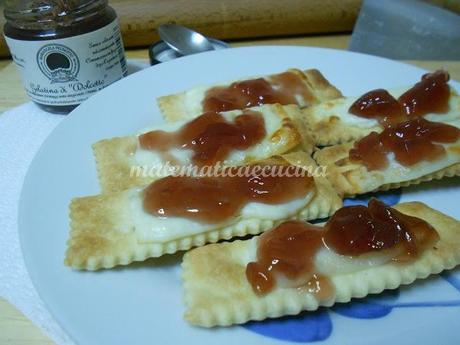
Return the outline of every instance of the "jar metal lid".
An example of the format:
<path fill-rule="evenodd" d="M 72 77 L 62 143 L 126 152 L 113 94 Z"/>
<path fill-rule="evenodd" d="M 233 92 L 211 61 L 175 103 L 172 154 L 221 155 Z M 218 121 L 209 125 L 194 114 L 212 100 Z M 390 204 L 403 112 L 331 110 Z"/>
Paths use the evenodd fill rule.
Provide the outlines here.
<path fill-rule="evenodd" d="M 149 47 L 149 53 L 150 61 L 151 65 L 159 64 L 160 63 L 170 61 L 184 56 L 171 49 L 166 43 L 162 41 L 158 41 Z M 227 43 L 213 38 L 207 38 L 212 44 L 216 50 L 224 49 L 231 47 Z"/>

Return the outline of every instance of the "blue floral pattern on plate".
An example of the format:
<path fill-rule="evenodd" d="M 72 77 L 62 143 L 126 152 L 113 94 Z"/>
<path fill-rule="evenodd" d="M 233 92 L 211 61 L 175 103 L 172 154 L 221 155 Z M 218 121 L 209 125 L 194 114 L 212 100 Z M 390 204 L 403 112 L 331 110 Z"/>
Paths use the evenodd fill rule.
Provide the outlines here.
<path fill-rule="evenodd" d="M 455 307 L 460 306 L 460 299 L 447 301 L 435 302 L 428 301 L 405 303 L 399 302 L 400 290 L 389 290 L 377 296 L 372 296 L 345 304 L 338 304 L 333 307 L 328 309 L 322 308 L 314 312 L 305 312 L 299 315 L 267 320 L 260 322 L 249 322 L 243 326 L 248 330 L 267 337 L 281 340 L 301 343 L 316 342 L 325 340 L 329 338 L 333 331 L 333 324 L 329 314 L 331 312 L 347 317 L 357 319 L 375 319 L 384 317 L 391 313 L 394 309 L 399 308 L 432 307 Z M 366 205 L 371 197 L 376 197 L 389 205 L 393 205 L 398 203 L 401 197 L 401 190 L 368 194 L 351 199 L 344 199 L 344 206 L 359 205 Z M 450 272 L 447 272 L 440 275 L 446 281 L 460 293 L 460 279 Z"/>

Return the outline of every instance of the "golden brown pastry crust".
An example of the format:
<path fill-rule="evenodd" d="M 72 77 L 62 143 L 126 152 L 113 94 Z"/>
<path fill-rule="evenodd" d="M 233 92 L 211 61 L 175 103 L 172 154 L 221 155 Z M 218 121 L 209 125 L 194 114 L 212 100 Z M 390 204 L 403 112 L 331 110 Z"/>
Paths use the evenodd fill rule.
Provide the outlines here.
<path fill-rule="evenodd" d="M 275 222 L 267 219 L 257 219 L 235 220 L 235 223 L 198 234 L 160 243 L 140 243 L 129 209 L 129 200 L 134 190 L 128 190 L 115 193 L 73 199 L 70 206 L 71 231 L 65 260 L 65 264 L 76 269 L 94 270 L 128 264 L 134 261 L 142 261 L 150 257 L 157 257 L 198 246 L 224 239 L 263 232 L 285 219 L 281 219 Z M 314 177 L 315 183 L 315 189 L 313 197 L 310 201 L 294 218 L 309 220 L 328 217 L 342 206 L 342 201 L 325 177 Z M 311 165 L 314 169 L 316 165 L 307 153 L 297 152 L 286 155 L 273 157 L 263 162 L 269 164 L 291 164 L 307 168 Z"/>
<path fill-rule="evenodd" d="M 148 184 L 151 178 L 147 177 L 131 175 L 131 167 L 132 165 L 131 158 L 137 150 L 138 141 L 136 136 L 128 136 L 102 140 L 93 145 L 93 153 L 95 158 L 100 185 L 103 193 L 109 193 L 121 190 L 127 189 L 132 186 L 139 186 Z"/>
<path fill-rule="evenodd" d="M 307 100 L 305 105 L 301 105 L 302 107 L 320 103 L 326 100 L 337 98 L 342 96 L 340 91 L 335 87 L 329 83 L 327 79 L 316 69 L 311 69 L 303 71 L 296 69 L 289 69 L 289 71 L 293 72 L 300 76 L 304 81 L 311 93 L 311 99 Z M 188 105 L 187 98 L 187 92 L 193 91 L 194 89 L 171 95 L 163 96 L 158 98 L 157 102 L 165 120 L 169 122 L 190 119 L 199 115 L 204 111 L 201 106 L 197 106 L 192 108 Z M 200 105 L 204 95 L 202 95 L 200 100 L 198 100 Z M 222 83 L 222 85 L 228 85 L 232 82 Z M 205 90 L 218 84 L 206 87 Z M 245 79 L 252 79 L 251 76 Z"/>
<path fill-rule="evenodd" d="M 103 140 L 98 142 L 93 145 L 93 151 L 95 156 L 100 184 L 103 193 L 110 193 L 127 189 L 136 186 L 143 186 L 163 176 L 144 176 L 142 173 L 138 174 L 132 170 L 134 166 L 138 166 L 142 171 L 140 164 L 136 162 L 134 154 L 138 148 L 138 140 L 136 135 Z M 272 112 L 281 119 L 281 126 L 267 139 L 271 145 L 269 155 L 280 155 L 291 151 L 302 150 L 311 154 L 315 146 L 309 131 L 305 128 L 305 124 L 300 119 L 300 109 L 296 106 L 292 105 L 286 106 L 276 105 L 268 105 L 259 109 L 264 113 L 264 108 Z M 239 164 L 251 164 L 267 158 L 267 156 L 257 157 L 247 154 L 244 161 Z"/>
<path fill-rule="evenodd" d="M 391 182 L 388 182 L 390 173 L 386 170 L 380 171 L 368 171 L 364 165 L 359 163 L 351 162 L 349 158 L 349 151 L 353 147 L 353 143 L 347 143 L 345 144 L 337 145 L 324 148 L 315 152 L 314 158 L 318 165 L 327 167 L 328 178 L 339 194 L 345 196 L 351 196 L 376 191 L 383 191 L 418 184 L 429 181 L 460 175 L 460 162 L 455 164 L 450 164 L 438 170 L 432 171 L 417 178 L 411 179 L 405 179 L 398 170 L 394 170 L 400 174 L 396 175 Z M 417 165 L 415 167 L 409 169 L 418 169 Z"/>
<path fill-rule="evenodd" d="M 414 280 L 426 278 L 429 274 L 436 274 L 444 270 L 453 268 L 460 263 L 460 222 L 421 203 L 413 202 L 398 205 L 394 208 L 406 214 L 422 218 L 434 226 L 440 236 L 440 241 L 432 248 L 427 250 L 414 261 L 408 264 L 398 264 L 388 263 L 359 270 L 352 273 L 336 274 L 330 278 L 336 292 L 330 299 L 318 301 L 314 295 L 305 290 L 294 288 L 277 288 L 263 297 L 256 295 L 247 280 L 245 273 L 247 263 L 251 260 L 251 253 L 255 249 L 257 237 L 250 240 L 210 245 L 192 250 L 185 254 L 182 265 L 186 310 L 184 318 L 192 324 L 205 327 L 222 326 L 245 323 L 250 320 L 259 320 L 297 314 L 304 310 L 315 310 L 320 306 L 331 306 L 338 302 L 349 302 L 351 298 L 361 298 L 371 294 L 381 293 L 385 289 L 394 289 L 402 285 L 411 284 Z"/>
<path fill-rule="evenodd" d="M 342 94 L 336 87 L 331 84 L 319 70 L 315 69 L 302 70 L 296 69 L 288 69 L 296 73 L 302 78 L 309 87 L 311 91 L 314 95 L 314 97 L 307 106 L 314 104 L 323 102 L 327 100 L 334 99 L 342 96 Z"/>
<path fill-rule="evenodd" d="M 316 106 L 310 107 L 303 110 L 303 120 L 306 126 L 311 132 L 311 134 L 317 146 L 326 146 L 344 143 L 356 140 L 368 135 L 371 131 L 381 132 L 382 128 L 377 122 L 375 126 L 363 127 L 356 124 L 347 123 L 341 120 L 343 114 L 340 115 L 335 113 L 336 109 L 334 109 L 335 101 L 328 101 Z M 327 116 L 321 115 L 317 113 L 318 107 L 325 108 L 330 107 L 331 111 Z"/>

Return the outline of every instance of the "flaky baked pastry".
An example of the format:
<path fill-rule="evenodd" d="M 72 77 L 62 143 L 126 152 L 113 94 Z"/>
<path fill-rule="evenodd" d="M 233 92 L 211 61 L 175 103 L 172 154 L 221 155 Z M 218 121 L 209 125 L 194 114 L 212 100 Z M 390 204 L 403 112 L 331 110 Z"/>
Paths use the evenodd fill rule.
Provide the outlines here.
<path fill-rule="evenodd" d="M 431 224 L 439 235 L 439 239 L 434 246 L 425 250 L 413 261 L 398 263 L 378 260 L 374 262 L 368 258 L 346 258 L 336 255 L 325 255 L 316 262 L 322 261 L 323 269 L 329 271 L 329 278 L 334 292 L 325 299 L 319 298 L 306 288 L 278 286 L 264 296 L 255 293 L 246 276 L 246 266 L 256 258 L 258 236 L 249 240 L 228 243 L 214 244 L 192 250 L 185 254 L 182 265 L 183 273 L 184 298 L 186 307 L 185 318 L 190 324 L 206 327 L 241 324 L 251 320 L 259 320 L 297 314 L 305 310 L 315 310 L 321 306 L 331 306 L 336 303 L 348 302 L 353 298 L 361 298 L 371 294 L 377 294 L 386 289 L 394 289 L 426 277 L 454 267 L 460 263 L 460 222 L 421 203 L 409 202 L 394 207 L 403 214 L 421 218 Z"/>
<path fill-rule="evenodd" d="M 357 140 L 365 136 L 374 131 L 381 132 L 383 128 L 376 119 L 372 119 L 357 116 L 349 112 L 349 108 L 359 97 L 341 97 L 336 99 L 330 100 L 314 105 L 303 110 L 303 120 L 308 128 L 309 128 L 317 146 L 326 146 L 339 144 Z M 427 120 L 449 123 L 460 120 L 460 97 L 452 87 L 449 102 L 449 108 L 448 112 L 440 114 L 428 114 L 424 116 Z M 388 90 L 390 94 L 396 98 L 409 88 L 406 88 Z"/>
<path fill-rule="evenodd" d="M 160 97 L 157 100 L 160 109 L 164 117 L 168 121 L 174 121 L 190 119 L 204 112 L 203 101 L 205 99 L 207 91 L 214 87 L 223 87 L 228 86 L 234 82 L 232 81 L 224 83 L 220 83 L 215 85 L 199 86 L 183 92 L 171 95 Z M 302 108 L 310 106 L 327 100 L 334 99 L 341 96 L 340 91 L 328 82 L 328 81 L 317 69 L 311 69 L 303 71 L 296 69 L 291 69 L 283 73 L 292 73 L 300 78 L 305 90 L 304 95 L 296 96 L 298 105 Z M 273 75 L 259 77 L 271 83 L 273 79 L 281 74 L 275 74 Z M 238 80 L 243 81 L 257 77 Z"/>
<path fill-rule="evenodd" d="M 157 151 L 142 148 L 139 143 L 139 135 L 154 130 L 161 130 L 174 133 L 191 120 L 160 125 L 156 127 L 143 130 L 137 135 L 101 140 L 93 145 L 93 151 L 95 156 L 102 193 L 109 193 L 147 184 L 157 179 L 171 174 L 164 167 L 167 162 L 172 160 L 171 165 L 186 166 L 192 164 L 190 150 L 177 148 L 164 153 Z M 263 160 L 275 155 L 280 155 L 290 151 L 302 150 L 311 153 L 315 147 L 309 131 L 304 127 L 304 123 L 300 119 L 300 109 L 295 105 L 283 106 L 276 104 L 251 108 L 251 112 L 258 112 L 263 116 L 266 133 L 264 139 L 245 150 L 234 150 L 220 163 L 225 166 L 235 166 L 252 163 Z M 226 120 L 231 121 L 244 112 L 239 110 L 221 113 Z"/>
<path fill-rule="evenodd" d="M 443 145 L 447 154 L 435 160 L 423 160 L 411 166 L 406 166 L 402 165 L 396 161 L 393 155 L 388 156 L 389 164 L 384 170 L 369 170 L 362 162 L 350 160 L 350 151 L 354 146 L 353 142 L 324 148 L 315 152 L 314 158 L 319 165 L 327 167 L 328 177 L 334 187 L 340 195 L 351 196 L 362 194 L 374 191 L 383 191 L 416 184 L 423 182 L 434 180 L 460 175 L 460 139 L 455 142 Z M 456 126 L 460 127 L 460 123 L 456 123 Z"/>
<path fill-rule="evenodd" d="M 324 176 L 313 176 L 313 187 L 304 197 L 286 203 L 273 205 L 257 204 L 257 212 L 245 206 L 233 217 L 222 224 L 204 224 L 184 218 L 157 217 L 143 210 L 143 188 L 133 188 L 119 192 L 73 199 L 70 206 L 70 236 L 65 260 L 65 264 L 76 269 L 94 270 L 128 264 L 134 261 L 142 261 L 150 257 L 157 257 L 224 239 L 263 232 L 279 222 L 289 219 L 315 219 L 327 217 L 342 205 L 342 201 Z M 296 152 L 267 159 L 263 164 L 288 165 L 299 167 L 314 175 L 317 167 L 309 155 L 303 152 Z"/>

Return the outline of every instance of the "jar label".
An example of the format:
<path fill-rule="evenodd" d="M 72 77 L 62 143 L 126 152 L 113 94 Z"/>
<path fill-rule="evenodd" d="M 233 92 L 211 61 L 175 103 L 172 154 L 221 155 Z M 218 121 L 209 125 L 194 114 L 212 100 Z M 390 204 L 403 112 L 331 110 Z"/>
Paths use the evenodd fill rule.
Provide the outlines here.
<path fill-rule="evenodd" d="M 20 70 L 24 86 L 30 98 L 38 103 L 59 106 L 79 104 L 101 89 L 127 75 L 127 68 L 122 40 L 117 19 L 104 27 L 86 34 L 61 39 L 34 41 L 19 40 L 5 37 L 14 61 Z"/>

